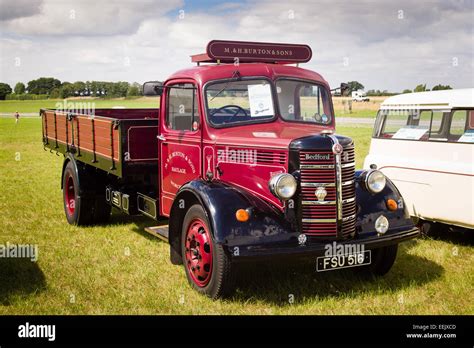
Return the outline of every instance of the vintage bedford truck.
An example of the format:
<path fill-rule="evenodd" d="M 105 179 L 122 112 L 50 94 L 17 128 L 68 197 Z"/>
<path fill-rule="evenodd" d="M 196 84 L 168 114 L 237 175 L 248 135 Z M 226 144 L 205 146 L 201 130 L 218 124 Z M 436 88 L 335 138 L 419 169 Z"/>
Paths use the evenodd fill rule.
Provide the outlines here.
<path fill-rule="evenodd" d="M 219 41 L 210 41 L 206 53 L 192 56 L 196 66 L 175 73 L 164 82 L 144 83 L 144 95 L 160 95 L 160 109 L 97 109 L 78 113 L 70 109 L 42 110 L 44 146 L 65 155 L 61 180 L 66 218 L 70 224 L 85 225 L 104 223 L 110 216 L 112 207 L 128 214 L 142 214 L 157 221 L 169 218 L 169 225 L 146 228 L 149 232 L 169 242 L 171 263 L 183 264 L 189 282 L 194 289 L 214 299 L 230 294 L 233 290 L 237 263 L 242 261 L 273 260 L 278 257 L 314 257 L 317 272 L 355 266 L 376 276 L 387 273 L 395 261 L 398 243 L 416 237 L 419 232 L 412 222 L 399 192 L 390 180 L 376 169 L 356 171 L 353 139 L 335 134 L 335 119 L 329 85 L 318 73 L 300 68 L 297 64 L 309 61 L 312 55 L 310 47 L 306 45 Z"/>

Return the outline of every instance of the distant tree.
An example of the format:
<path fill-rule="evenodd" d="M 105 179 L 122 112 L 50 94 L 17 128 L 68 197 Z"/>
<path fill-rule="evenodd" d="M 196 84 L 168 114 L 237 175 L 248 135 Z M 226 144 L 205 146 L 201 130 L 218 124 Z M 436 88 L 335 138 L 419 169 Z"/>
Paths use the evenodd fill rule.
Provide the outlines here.
<path fill-rule="evenodd" d="M 128 89 L 127 94 L 127 96 L 137 96 L 141 95 L 141 88 L 140 84 L 136 83 L 131 84 Z"/>
<path fill-rule="evenodd" d="M 53 99 L 57 99 L 61 97 L 61 88 L 55 88 L 50 92 L 49 97 Z"/>
<path fill-rule="evenodd" d="M 65 99 L 69 97 L 74 96 L 74 85 L 69 82 L 63 82 L 61 86 L 59 96 L 60 98 Z"/>
<path fill-rule="evenodd" d="M 351 91 L 363 90 L 364 89 L 364 85 L 357 81 L 349 81 L 351 82 L 347 82 Z"/>
<path fill-rule="evenodd" d="M 10 85 L 9 85 L 5 83 L 1 83 L 0 81 L 0 100 L 5 100 L 6 95 L 7 95 L 12 93 L 12 89 L 11 89 Z"/>
<path fill-rule="evenodd" d="M 27 89 L 28 93 L 33 94 L 45 94 L 49 95 L 53 89 L 61 87 L 61 83 L 58 79 L 46 77 L 42 77 L 35 80 L 29 81 L 27 85 Z"/>
<path fill-rule="evenodd" d="M 81 81 L 77 81 L 73 83 L 74 95 L 77 96 L 81 96 L 85 95 L 86 87 L 85 83 Z"/>
<path fill-rule="evenodd" d="M 439 84 L 435 86 L 431 89 L 434 91 L 435 90 L 448 90 L 452 89 L 452 87 L 448 85 L 443 85 Z"/>
<path fill-rule="evenodd" d="M 26 89 L 25 83 L 19 82 L 15 85 L 14 89 L 14 93 L 20 95 L 25 93 Z"/>
<path fill-rule="evenodd" d="M 420 92 L 427 91 L 426 86 L 426 84 L 420 84 L 416 86 L 414 90 L 414 92 Z"/>
<path fill-rule="evenodd" d="M 402 93 L 404 94 L 408 93 L 412 93 L 412 90 L 408 89 L 404 89 Z"/>

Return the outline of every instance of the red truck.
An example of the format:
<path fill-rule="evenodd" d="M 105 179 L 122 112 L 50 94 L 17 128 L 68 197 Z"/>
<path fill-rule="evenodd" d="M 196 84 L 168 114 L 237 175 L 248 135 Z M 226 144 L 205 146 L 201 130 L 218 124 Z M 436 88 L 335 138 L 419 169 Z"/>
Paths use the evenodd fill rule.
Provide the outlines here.
<path fill-rule="evenodd" d="M 169 225 L 146 228 L 149 232 L 169 242 L 171 263 L 184 265 L 188 280 L 194 289 L 214 299 L 231 294 L 233 290 L 237 263 L 284 257 L 314 257 L 317 272 L 356 266 L 373 274 L 382 275 L 388 272 L 395 260 L 399 243 L 417 236 L 419 232 L 412 222 L 399 192 L 392 182 L 377 170 L 355 171 L 354 143 L 351 138 L 335 134 L 335 119 L 329 84 L 317 73 L 297 66 L 311 59 L 312 51 L 307 45 L 220 41 L 210 41 L 204 54 L 192 56 L 196 66 L 176 72 L 164 82 L 144 83 L 144 95 L 160 96 L 160 109 L 100 109 L 78 112 L 65 109 L 41 110 L 44 146 L 65 155 L 61 181 L 66 217 L 70 224 L 85 225 L 105 223 L 110 216 L 112 207 L 130 215 L 141 214 L 158 221 L 169 218 Z"/>

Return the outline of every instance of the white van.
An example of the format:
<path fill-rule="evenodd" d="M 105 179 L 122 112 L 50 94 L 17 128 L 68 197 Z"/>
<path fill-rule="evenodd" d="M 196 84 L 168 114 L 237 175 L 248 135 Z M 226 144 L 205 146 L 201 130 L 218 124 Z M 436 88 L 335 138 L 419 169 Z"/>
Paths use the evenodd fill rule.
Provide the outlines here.
<path fill-rule="evenodd" d="M 375 166 L 389 177 L 396 185 L 404 198 L 412 217 L 427 221 L 440 222 L 474 230 L 474 89 L 449 90 L 404 94 L 387 98 L 381 105 L 377 115 L 369 154 L 365 160 L 364 167 L 367 169 Z"/>

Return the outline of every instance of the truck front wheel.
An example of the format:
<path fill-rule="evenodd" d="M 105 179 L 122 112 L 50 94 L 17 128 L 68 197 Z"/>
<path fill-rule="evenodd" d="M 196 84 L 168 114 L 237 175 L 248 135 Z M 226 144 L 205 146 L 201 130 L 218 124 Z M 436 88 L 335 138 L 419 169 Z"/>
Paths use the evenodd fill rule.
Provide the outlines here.
<path fill-rule="evenodd" d="M 232 269 L 232 264 L 229 256 L 225 251 L 223 246 L 214 242 L 211 231 L 209 222 L 205 212 L 200 205 L 193 205 L 186 214 L 183 223 L 181 243 L 182 257 L 187 278 L 192 287 L 200 293 L 214 299 L 230 295 L 234 291 L 235 278 Z"/>
<path fill-rule="evenodd" d="M 367 266 L 359 267 L 360 271 L 364 273 L 373 275 L 378 276 L 382 276 L 388 273 L 392 267 L 396 259 L 398 248 L 398 244 L 392 245 L 375 249 L 371 251 L 371 264 Z"/>

